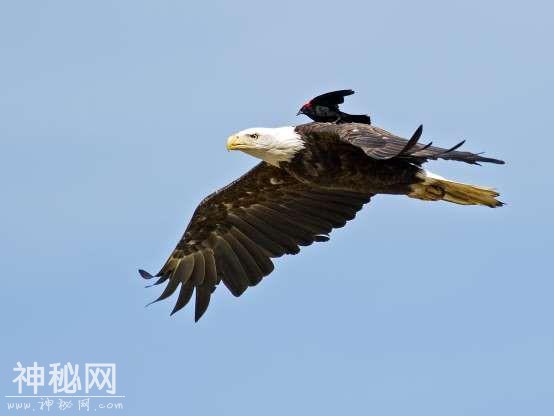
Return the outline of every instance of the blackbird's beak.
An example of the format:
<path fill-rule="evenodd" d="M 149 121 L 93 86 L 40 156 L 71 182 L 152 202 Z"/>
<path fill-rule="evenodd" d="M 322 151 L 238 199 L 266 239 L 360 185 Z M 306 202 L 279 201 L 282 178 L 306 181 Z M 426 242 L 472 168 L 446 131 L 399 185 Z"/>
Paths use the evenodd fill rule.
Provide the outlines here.
<path fill-rule="evenodd" d="M 297 112 L 296 116 L 298 116 L 302 114 L 303 112 L 303 110 L 301 109 Z"/>

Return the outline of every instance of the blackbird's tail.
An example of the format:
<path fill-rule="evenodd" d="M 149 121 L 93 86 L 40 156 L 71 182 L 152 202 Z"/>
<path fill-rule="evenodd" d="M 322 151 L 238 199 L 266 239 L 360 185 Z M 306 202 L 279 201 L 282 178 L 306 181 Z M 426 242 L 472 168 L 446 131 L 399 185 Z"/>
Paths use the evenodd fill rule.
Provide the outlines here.
<path fill-rule="evenodd" d="M 341 122 L 344 123 L 354 123 L 371 124 L 371 119 L 369 115 L 354 115 L 343 113 L 341 115 Z"/>

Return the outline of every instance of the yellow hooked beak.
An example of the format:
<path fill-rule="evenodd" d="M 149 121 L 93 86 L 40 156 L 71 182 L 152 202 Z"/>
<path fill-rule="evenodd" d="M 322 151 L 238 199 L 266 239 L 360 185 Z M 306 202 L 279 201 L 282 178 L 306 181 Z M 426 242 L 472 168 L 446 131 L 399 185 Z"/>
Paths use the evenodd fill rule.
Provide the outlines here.
<path fill-rule="evenodd" d="M 232 135 L 231 137 L 230 135 L 227 141 L 227 149 L 230 150 L 237 150 L 244 149 L 249 147 L 247 144 L 242 141 L 241 137 L 236 135 Z"/>

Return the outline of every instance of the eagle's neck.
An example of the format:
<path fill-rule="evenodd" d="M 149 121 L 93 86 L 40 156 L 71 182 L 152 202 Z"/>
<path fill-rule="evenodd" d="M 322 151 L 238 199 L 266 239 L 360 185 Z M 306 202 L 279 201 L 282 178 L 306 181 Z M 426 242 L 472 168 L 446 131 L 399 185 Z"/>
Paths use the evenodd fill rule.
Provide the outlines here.
<path fill-rule="evenodd" d="M 271 165 L 278 166 L 283 162 L 290 162 L 295 156 L 295 155 L 305 147 L 305 143 L 301 136 L 296 131 L 294 126 L 287 126 L 285 127 L 273 128 L 268 136 L 269 136 L 268 142 L 263 152 L 255 156 L 259 157 Z"/>

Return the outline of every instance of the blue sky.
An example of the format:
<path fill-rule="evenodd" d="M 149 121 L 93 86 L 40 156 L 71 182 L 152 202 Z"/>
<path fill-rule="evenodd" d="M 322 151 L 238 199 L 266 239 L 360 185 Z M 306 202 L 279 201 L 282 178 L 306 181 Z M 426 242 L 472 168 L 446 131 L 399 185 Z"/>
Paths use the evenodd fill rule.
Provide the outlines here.
<path fill-rule="evenodd" d="M 116 1 L 1 2 L 0 7 L 0 181 L 2 185 L 0 240 L 2 351 L 0 358 L 0 393 L 15 394 L 13 366 L 62 362 L 116 362 L 118 394 L 125 395 L 123 415 L 147 415 L 155 413 L 271 415 L 295 414 L 464 415 L 551 415 L 554 411 L 554 347 L 551 257 L 553 241 L 552 153 L 552 101 L 554 85 L 552 6 L 547 2 L 400 2 L 191 2 Z M 162 288 L 145 289 L 136 268 L 156 271 L 176 243 L 199 200 L 257 163 L 253 158 L 224 149 L 226 136 L 245 127 L 285 125 L 307 121 L 294 116 L 300 104 L 315 94 L 338 88 L 356 88 L 344 109 L 370 113 L 375 124 L 405 136 L 424 123 L 424 137 L 447 147 L 467 138 L 467 148 L 507 160 L 507 165 L 478 167 L 438 161 L 427 167 L 446 177 L 498 188 L 508 205 L 500 210 L 423 202 L 395 196 L 377 197 L 346 227 L 333 233 L 330 242 L 306 248 L 300 256 L 277 259 L 275 273 L 237 299 L 220 286 L 204 318 L 194 325 L 192 307 L 169 318 L 173 300 L 143 308 Z"/>

